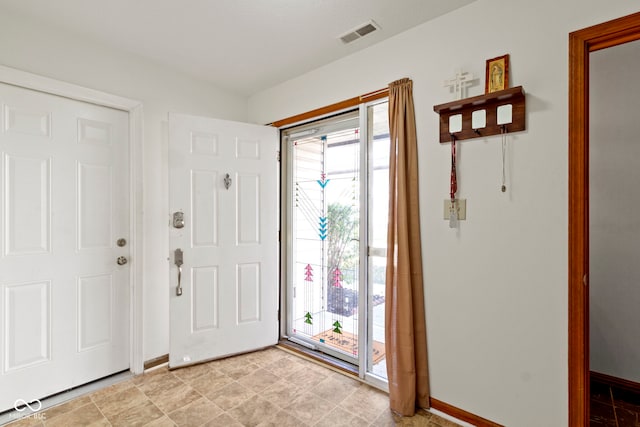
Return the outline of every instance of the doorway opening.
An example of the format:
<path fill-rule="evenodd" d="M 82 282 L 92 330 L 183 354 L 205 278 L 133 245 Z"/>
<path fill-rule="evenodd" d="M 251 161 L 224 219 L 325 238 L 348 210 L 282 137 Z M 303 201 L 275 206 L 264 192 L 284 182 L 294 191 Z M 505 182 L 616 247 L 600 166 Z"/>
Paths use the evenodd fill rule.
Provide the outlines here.
<path fill-rule="evenodd" d="M 383 386 L 386 382 L 386 366 L 384 342 L 384 318 L 389 150 L 388 99 L 380 99 L 328 118 L 314 121 L 282 130 L 282 141 L 286 169 L 283 189 L 288 221 L 284 230 L 286 243 L 285 336 L 292 341 L 357 367 L 360 377 Z"/>
<path fill-rule="evenodd" d="M 584 426 L 589 425 L 589 403 L 590 399 L 589 370 L 589 198 L 589 57 L 592 52 L 640 39 L 640 12 L 628 16 L 571 33 L 569 43 L 569 225 L 569 332 L 568 352 L 569 356 L 569 425 Z"/>

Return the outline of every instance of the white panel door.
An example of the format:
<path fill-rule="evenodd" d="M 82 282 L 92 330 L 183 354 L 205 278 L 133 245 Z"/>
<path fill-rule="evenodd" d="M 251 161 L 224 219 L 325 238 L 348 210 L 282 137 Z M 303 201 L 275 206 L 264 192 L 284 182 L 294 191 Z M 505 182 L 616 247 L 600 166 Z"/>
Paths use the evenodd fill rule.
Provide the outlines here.
<path fill-rule="evenodd" d="M 128 113 L 0 83 L 0 332 L 0 412 L 12 408 L 18 399 L 29 402 L 126 369 L 129 365 L 129 264 L 117 265 L 117 256 L 129 257 L 128 245 L 121 247 L 115 243 L 118 238 L 129 239 Z"/>
<path fill-rule="evenodd" d="M 277 132 L 276 128 L 171 113 L 169 120 L 170 213 L 181 212 L 184 216 L 184 228 L 175 228 L 172 219 L 170 224 L 171 262 L 171 291 L 170 366 L 175 367 L 249 351 L 275 344 L 278 338 L 278 223 Z M 175 249 L 183 250 L 183 263 L 181 267 L 181 296 L 177 293 L 179 270 L 175 263 Z"/>

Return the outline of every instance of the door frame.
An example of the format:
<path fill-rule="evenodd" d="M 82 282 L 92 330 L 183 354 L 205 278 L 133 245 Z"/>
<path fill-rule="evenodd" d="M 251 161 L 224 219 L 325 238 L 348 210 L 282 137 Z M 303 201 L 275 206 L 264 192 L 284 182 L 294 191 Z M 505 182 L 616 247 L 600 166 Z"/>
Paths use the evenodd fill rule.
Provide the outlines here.
<path fill-rule="evenodd" d="M 569 258 L 568 273 L 568 386 L 569 417 L 568 426 L 587 426 L 589 422 L 589 300 L 589 162 L 589 53 L 640 39 L 640 12 L 573 32 L 569 34 L 569 206 L 568 254 Z"/>
<path fill-rule="evenodd" d="M 143 291 L 142 287 L 144 274 L 143 265 L 144 258 L 143 237 L 143 163 L 142 159 L 143 149 L 143 107 L 141 102 L 88 88 L 0 65 L 0 82 L 15 86 L 64 97 L 74 100 L 111 108 L 126 112 L 129 116 L 129 180 L 130 202 L 130 240 L 132 261 L 130 271 L 130 371 L 135 374 L 140 374 L 144 371 L 143 340 Z"/>

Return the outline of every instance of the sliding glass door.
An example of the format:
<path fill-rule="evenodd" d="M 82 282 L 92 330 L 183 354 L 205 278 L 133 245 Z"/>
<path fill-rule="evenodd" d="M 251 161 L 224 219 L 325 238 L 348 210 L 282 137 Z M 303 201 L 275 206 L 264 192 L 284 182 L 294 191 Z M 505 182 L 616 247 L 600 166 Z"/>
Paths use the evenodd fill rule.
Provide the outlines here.
<path fill-rule="evenodd" d="M 386 379 L 384 360 L 384 282 L 388 187 L 388 137 L 387 102 L 383 100 L 337 116 L 283 130 L 283 145 L 286 149 L 287 204 L 286 211 L 286 335 L 292 340 L 358 366 L 363 377 L 369 374 Z"/>

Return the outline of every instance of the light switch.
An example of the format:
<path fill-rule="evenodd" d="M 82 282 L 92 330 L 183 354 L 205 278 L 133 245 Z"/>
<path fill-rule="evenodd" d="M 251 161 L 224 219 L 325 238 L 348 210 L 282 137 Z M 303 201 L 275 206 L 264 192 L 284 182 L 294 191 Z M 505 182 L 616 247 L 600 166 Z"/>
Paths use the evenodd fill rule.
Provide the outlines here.
<path fill-rule="evenodd" d="M 466 220 L 466 199 L 454 199 L 454 207 L 457 212 L 457 220 Z M 443 219 L 449 220 L 450 216 L 451 203 L 451 199 L 445 199 L 444 204 Z"/>

